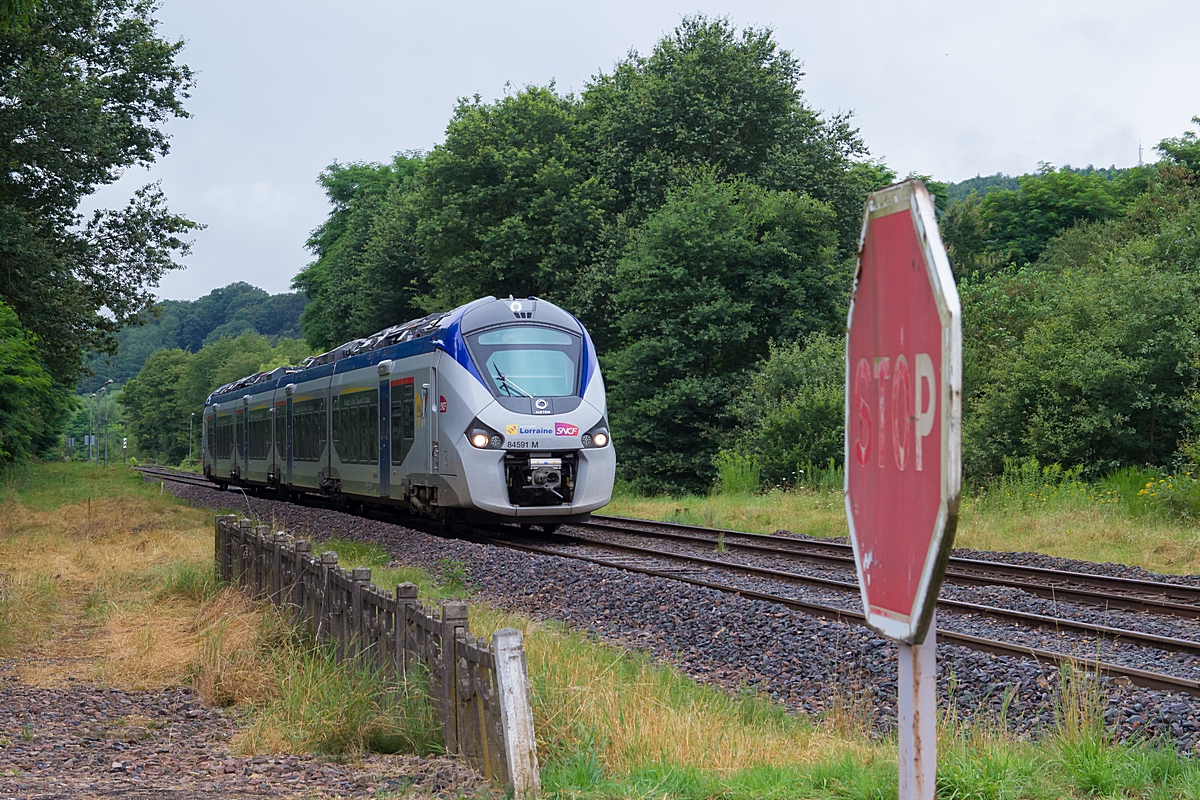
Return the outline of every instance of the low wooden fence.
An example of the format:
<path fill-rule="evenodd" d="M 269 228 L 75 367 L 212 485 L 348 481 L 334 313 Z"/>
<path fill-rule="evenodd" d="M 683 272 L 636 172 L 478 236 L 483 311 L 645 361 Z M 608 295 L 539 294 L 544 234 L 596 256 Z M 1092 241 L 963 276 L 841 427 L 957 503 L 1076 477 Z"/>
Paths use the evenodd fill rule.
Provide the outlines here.
<path fill-rule="evenodd" d="M 339 567 L 337 553 L 312 554 L 310 543 L 230 515 L 216 517 L 215 554 L 220 578 L 295 614 L 317 639 L 332 642 L 339 659 L 362 659 L 393 676 L 403 676 L 416 658 L 431 677 L 432 694 L 441 719 L 447 752 L 464 755 L 483 775 L 502 783 L 518 797 L 533 797 L 539 790 L 538 766 L 522 632 L 509 628 L 494 632 L 491 644 L 470 634 L 464 602 L 444 601 L 432 609 L 419 602 L 417 585 L 400 583 L 392 592 L 373 585 L 370 569 L 358 567 L 348 571 Z"/>

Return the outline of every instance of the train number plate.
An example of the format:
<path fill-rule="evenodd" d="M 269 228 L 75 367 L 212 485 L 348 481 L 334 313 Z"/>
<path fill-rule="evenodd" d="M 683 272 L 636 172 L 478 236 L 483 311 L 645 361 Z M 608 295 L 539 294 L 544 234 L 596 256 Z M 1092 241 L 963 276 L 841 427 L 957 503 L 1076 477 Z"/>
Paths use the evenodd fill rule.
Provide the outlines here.
<path fill-rule="evenodd" d="M 540 443 L 536 441 L 511 441 L 511 440 L 506 443 L 506 449 L 540 449 Z"/>

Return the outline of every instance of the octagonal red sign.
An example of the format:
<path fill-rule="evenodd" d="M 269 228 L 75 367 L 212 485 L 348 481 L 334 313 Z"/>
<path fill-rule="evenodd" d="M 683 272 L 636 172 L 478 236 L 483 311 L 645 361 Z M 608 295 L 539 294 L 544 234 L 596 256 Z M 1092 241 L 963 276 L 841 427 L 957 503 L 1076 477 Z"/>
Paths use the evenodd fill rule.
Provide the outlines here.
<path fill-rule="evenodd" d="M 956 524 L 961 480 L 961 309 L 950 266 L 938 231 L 933 201 L 921 181 L 911 180 L 873 193 L 867 200 L 858 263 L 847 326 L 845 499 L 867 624 L 888 637 L 913 644 L 923 642 L 935 604 Z"/>

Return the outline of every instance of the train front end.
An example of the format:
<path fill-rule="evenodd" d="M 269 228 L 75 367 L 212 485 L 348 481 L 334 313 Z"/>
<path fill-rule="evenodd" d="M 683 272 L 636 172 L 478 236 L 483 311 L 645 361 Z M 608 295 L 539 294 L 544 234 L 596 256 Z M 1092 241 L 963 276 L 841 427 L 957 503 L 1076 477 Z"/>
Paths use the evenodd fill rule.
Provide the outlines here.
<path fill-rule="evenodd" d="M 578 319 L 546 300 L 485 298 L 469 305 L 441 331 L 438 344 L 448 357 L 441 373 L 448 378 L 438 396 L 443 442 L 448 432 L 456 433 L 453 448 L 459 480 L 450 480 L 469 518 L 547 525 L 581 519 L 610 501 L 615 475 L 615 453 L 609 430 L 604 386 L 593 343 Z"/>

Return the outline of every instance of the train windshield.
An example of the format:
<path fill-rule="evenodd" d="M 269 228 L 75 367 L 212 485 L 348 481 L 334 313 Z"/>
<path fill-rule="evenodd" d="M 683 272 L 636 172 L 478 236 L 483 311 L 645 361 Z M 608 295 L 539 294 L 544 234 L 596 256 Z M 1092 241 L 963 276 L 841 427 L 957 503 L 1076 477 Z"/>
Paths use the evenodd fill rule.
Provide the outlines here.
<path fill-rule="evenodd" d="M 501 396 L 520 397 L 567 397 L 575 394 L 582 341 L 580 337 L 563 331 L 527 324 L 494 329 L 467 338 L 479 372 L 486 374 L 495 393 Z"/>

